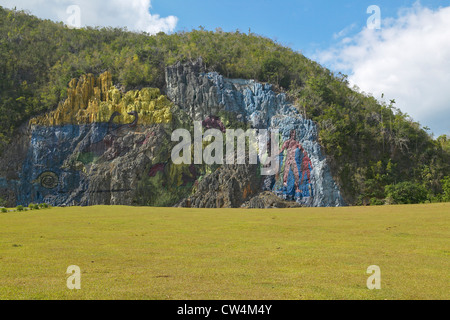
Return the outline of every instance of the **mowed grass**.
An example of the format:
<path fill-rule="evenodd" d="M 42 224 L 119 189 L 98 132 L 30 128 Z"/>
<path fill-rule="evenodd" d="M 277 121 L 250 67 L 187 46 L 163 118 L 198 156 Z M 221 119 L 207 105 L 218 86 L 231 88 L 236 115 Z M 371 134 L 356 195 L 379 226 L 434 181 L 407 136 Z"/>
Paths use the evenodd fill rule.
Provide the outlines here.
<path fill-rule="evenodd" d="M 276 299 L 450 299 L 450 203 L 432 205 L 331 208 L 252 210 L 230 209 L 223 210 L 115 207 L 58 208 L 20 213 L 0 213 L 0 299 Z M 81 290 L 69 290 L 66 285 L 67 278 L 66 271 L 69 265 L 77 265 L 82 269 Z M 374 264 L 381 268 L 381 290 L 368 290 L 366 269 Z"/>

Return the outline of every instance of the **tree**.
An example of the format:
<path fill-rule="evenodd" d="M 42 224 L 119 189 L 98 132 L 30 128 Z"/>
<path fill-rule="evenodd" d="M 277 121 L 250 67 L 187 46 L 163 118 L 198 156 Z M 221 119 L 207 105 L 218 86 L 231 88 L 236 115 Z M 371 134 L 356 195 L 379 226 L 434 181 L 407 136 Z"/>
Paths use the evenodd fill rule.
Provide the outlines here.
<path fill-rule="evenodd" d="M 443 191 L 443 196 L 442 198 L 444 202 L 450 202 L 450 176 L 448 176 L 441 180 Z"/>
<path fill-rule="evenodd" d="M 428 194 L 426 189 L 421 185 L 411 182 L 407 181 L 392 185 L 389 185 L 385 187 L 387 202 L 390 204 L 415 204 L 424 203 L 427 199 Z"/>

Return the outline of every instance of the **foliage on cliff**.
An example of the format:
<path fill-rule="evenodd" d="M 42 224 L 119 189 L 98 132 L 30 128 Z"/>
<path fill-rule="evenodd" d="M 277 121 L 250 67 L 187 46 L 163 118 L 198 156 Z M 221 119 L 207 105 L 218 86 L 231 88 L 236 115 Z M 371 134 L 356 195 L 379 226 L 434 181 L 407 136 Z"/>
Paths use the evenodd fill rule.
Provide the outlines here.
<path fill-rule="evenodd" d="M 443 193 L 442 182 L 445 177 L 450 175 L 450 139 L 444 136 L 434 140 L 419 124 L 395 107 L 395 100 L 388 104 L 380 102 L 368 95 L 349 88 L 346 75 L 336 75 L 300 54 L 269 39 L 253 34 L 245 34 L 238 31 L 231 33 L 207 31 L 203 29 L 167 35 L 163 33 L 153 36 L 129 32 L 119 29 L 84 29 L 72 30 L 61 24 L 40 20 L 22 12 L 6 10 L 0 7 L 0 149 L 9 141 L 17 127 L 32 117 L 57 108 L 58 104 L 70 96 L 70 80 L 86 74 L 100 75 L 106 71 L 111 72 L 111 81 L 124 91 L 153 87 L 164 91 L 165 81 L 165 67 L 179 61 L 193 60 L 202 57 L 207 71 L 216 71 L 227 77 L 253 79 L 276 84 L 279 89 L 287 92 L 305 116 L 317 122 L 320 128 L 320 140 L 331 163 L 333 172 L 347 202 L 351 204 L 382 203 L 387 196 L 386 187 L 407 181 L 426 187 L 428 200 L 439 199 Z"/>

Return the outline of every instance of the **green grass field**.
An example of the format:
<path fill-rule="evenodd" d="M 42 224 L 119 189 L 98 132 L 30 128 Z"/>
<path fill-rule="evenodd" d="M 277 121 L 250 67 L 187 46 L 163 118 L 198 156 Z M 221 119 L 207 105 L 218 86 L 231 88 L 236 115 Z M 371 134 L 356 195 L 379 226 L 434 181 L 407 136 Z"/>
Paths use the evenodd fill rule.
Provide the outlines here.
<path fill-rule="evenodd" d="M 63 208 L 17 213 L 0 213 L 0 299 L 276 299 L 450 299 L 450 204 L 406 206 L 254 210 L 226 209 L 219 210 L 113 207 Z M 67 277 L 66 270 L 69 265 L 77 265 L 82 269 L 81 290 L 69 290 L 66 285 Z M 368 290 L 366 269 L 371 265 L 378 265 L 381 269 L 381 290 Z"/>

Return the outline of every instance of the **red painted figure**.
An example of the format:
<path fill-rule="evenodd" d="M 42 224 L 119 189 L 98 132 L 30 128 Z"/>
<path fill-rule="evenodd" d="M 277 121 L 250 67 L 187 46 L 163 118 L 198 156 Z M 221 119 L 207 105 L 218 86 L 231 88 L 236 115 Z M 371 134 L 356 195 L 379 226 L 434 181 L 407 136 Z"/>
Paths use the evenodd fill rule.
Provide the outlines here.
<path fill-rule="evenodd" d="M 306 173 L 307 177 L 307 181 L 304 181 L 308 183 L 310 182 L 310 178 L 312 165 L 311 161 L 306 152 L 305 150 L 303 154 L 303 159 L 301 168 L 302 174 L 302 180 L 300 184 L 303 184 L 303 181 L 305 173 Z"/>
<path fill-rule="evenodd" d="M 295 157 L 296 157 L 296 150 L 299 149 L 304 152 L 302 145 L 296 140 L 296 131 L 292 130 L 290 135 L 290 139 L 285 142 L 282 147 L 281 154 L 287 149 L 287 154 L 285 163 L 284 176 L 284 186 L 287 186 L 287 182 L 289 174 L 291 167 L 294 173 L 296 192 L 301 192 L 299 189 L 299 182 L 300 178 L 298 169 Z"/>

